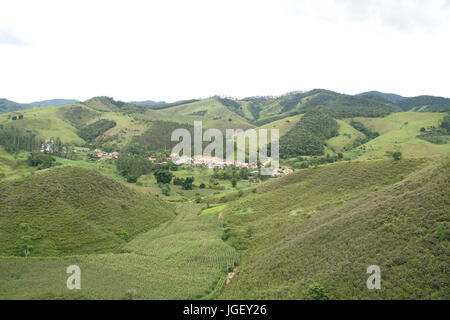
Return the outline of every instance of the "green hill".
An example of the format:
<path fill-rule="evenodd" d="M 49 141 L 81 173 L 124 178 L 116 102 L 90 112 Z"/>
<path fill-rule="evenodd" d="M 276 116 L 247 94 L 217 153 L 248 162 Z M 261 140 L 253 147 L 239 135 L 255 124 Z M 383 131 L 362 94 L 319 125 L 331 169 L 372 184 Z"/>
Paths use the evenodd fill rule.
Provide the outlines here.
<path fill-rule="evenodd" d="M 245 129 L 253 127 L 245 117 L 235 111 L 240 109 L 238 108 L 224 105 L 224 100 L 219 98 L 212 98 L 204 100 L 173 106 L 156 111 L 157 110 L 151 110 L 146 112 L 151 118 L 157 111 L 160 117 L 160 120 L 172 121 L 193 124 L 194 120 L 202 121 L 205 128 L 216 128 L 223 130 L 227 128 L 231 129 L 236 128 L 240 128 Z"/>
<path fill-rule="evenodd" d="M 0 99 L 0 114 L 5 113 L 18 111 L 26 109 L 33 107 L 31 106 L 26 104 L 22 104 L 11 101 L 7 99 Z"/>
<path fill-rule="evenodd" d="M 221 227 L 216 213 L 198 215 L 203 205 L 187 203 L 179 205 L 176 218 L 134 238 L 118 253 L 95 254 L 75 256 L 37 258 L 32 256 L 27 258 L 21 257 L 0 257 L 0 299 L 197 299 L 214 298 L 223 290 L 227 277 L 227 273 L 237 264 L 238 256 L 235 250 L 221 240 Z M 66 287 L 67 275 L 64 270 L 71 264 L 79 265 L 82 273 L 82 290 L 69 291 Z M 131 296 L 130 291 L 136 293 Z M 147 213 L 152 216 L 151 211 Z"/>
<path fill-rule="evenodd" d="M 384 103 L 396 103 L 406 98 L 404 97 L 396 94 L 388 93 L 384 93 L 377 91 L 371 91 L 369 92 L 365 92 L 357 95 L 357 96 L 362 97 L 373 100 L 377 100 Z"/>
<path fill-rule="evenodd" d="M 413 110 L 411 111 L 428 112 L 443 112 L 450 111 L 450 99 L 441 97 L 429 96 L 419 96 L 417 97 L 407 98 L 402 100 L 397 103 L 400 108 L 404 111 L 408 111 Z"/>
<path fill-rule="evenodd" d="M 313 283 L 321 284 L 330 298 L 337 299 L 448 299 L 450 295 L 447 272 L 449 245 L 449 231 L 447 222 L 450 166 L 449 158 L 432 161 L 419 159 L 394 161 L 390 160 L 341 163 L 302 170 L 290 176 L 273 180 L 235 203 L 230 203 L 225 211 L 225 228 L 224 239 L 240 251 L 243 260 L 232 281 L 220 298 L 228 299 L 304 299 L 308 297 L 306 288 Z M 377 265 L 381 267 L 382 290 L 369 290 L 365 287 L 368 276 L 365 271 L 369 265 Z"/>
<path fill-rule="evenodd" d="M 93 170 L 72 166 L 63 166 L 37 172 L 30 176 L 11 181 L 0 182 L 0 238 L 1 244 L 0 255 L 24 255 L 20 242 L 23 236 L 30 236 L 32 247 L 31 256 L 81 254 L 117 251 L 126 244 L 126 237 L 132 238 L 136 235 L 155 227 L 174 216 L 170 206 L 154 198 L 129 188 L 124 185 Z M 27 224 L 27 230 L 21 230 L 20 224 Z"/>
<path fill-rule="evenodd" d="M 441 113 L 421 112 L 401 112 L 394 113 L 384 118 L 354 118 L 354 120 L 362 123 L 368 128 L 380 134 L 380 136 L 345 154 L 351 158 L 366 159 L 380 159 L 384 158 L 387 151 L 399 151 L 403 153 L 404 157 L 411 158 L 436 156 L 450 153 L 450 144 L 435 144 L 418 138 L 421 128 L 425 128 L 439 125 L 440 121 L 444 118 L 445 114 Z M 348 119 L 349 123 L 352 120 Z"/>
<path fill-rule="evenodd" d="M 59 106 L 70 105 L 75 104 L 80 102 L 80 101 L 73 99 L 52 99 L 50 100 L 38 101 L 30 103 L 31 106 L 34 107 L 46 107 Z"/>

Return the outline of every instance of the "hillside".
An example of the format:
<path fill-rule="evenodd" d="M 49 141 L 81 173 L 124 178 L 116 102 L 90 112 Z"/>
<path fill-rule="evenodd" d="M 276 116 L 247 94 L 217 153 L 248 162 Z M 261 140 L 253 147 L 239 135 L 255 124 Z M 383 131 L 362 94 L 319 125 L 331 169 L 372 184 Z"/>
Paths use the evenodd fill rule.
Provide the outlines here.
<path fill-rule="evenodd" d="M 418 138 L 421 128 L 425 128 L 434 126 L 438 126 L 439 122 L 443 119 L 445 114 L 441 113 L 417 112 L 401 112 L 394 113 L 384 118 L 354 118 L 354 120 L 361 122 L 368 128 L 380 134 L 380 136 L 355 149 L 351 150 L 346 153 L 348 157 L 360 159 L 381 159 L 385 157 L 387 151 L 401 151 L 406 158 L 426 157 L 449 154 L 450 150 L 450 144 L 435 144 Z"/>
<path fill-rule="evenodd" d="M 158 225 L 174 216 L 171 207 L 159 200 L 129 188 L 114 180 L 106 177 L 96 171 L 79 167 L 63 166 L 41 171 L 17 180 L 0 182 L 0 238 L 1 244 L 0 255 L 24 255 L 20 243 L 23 235 L 30 236 L 32 246 L 31 255 L 35 256 L 81 254 L 116 251 L 126 244 L 125 233 L 127 238 L 131 238 Z M 26 230 L 21 229 L 20 224 L 27 224 Z"/>
<path fill-rule="evenodd" d="M 197 120 L 202 121 L 205 128 L 216 128 L 223 130 L 226 128 L 240 128 L 245 129 L 253 127 L 247 119 L 246 119 L 229 106 L 224 105 L 220 99 L 216 98 L 212 98 L 173 106 L 158 110 L 159 115 L 161 116 L 160 120 L 173 121 L 192 124 Z M 145 112 L 151 117 L 155 110 Z"/>
<path fill-rule="evenodd" d="M 188 203 L 179 205 L 176 218 L 131 240 L 119 253 L 97 254 L 43 259 L 31 257 L 0 257 L 0 299 L 206 299 L 215 298 L 224 288 L 227 274 L 239 260 L 235 250 L 221 240 L 221 227 L 216 214 L 198 214 L 203 205 Z M 67 275 L 64 271 L 71 264 L 76 264 L 81 268 L 83 276 L 82 290 L 69 291 L 66 287 Z M 129 291 L 134 291 L 136 295 L 130 295 Z"/>
<path fill-rule="evenodd" d="M 400 108 L 404 111 L 431 112 L 443 112 L 450 111 L 450 99 L 448 98 L 429 96 L 420 96 L 416 97 L 408 98 L 402 100 L 397 103 Z"/>
<path fill-rule="evenodd" d="M 365 92 L 357 95 L 357 96 L 362 97 L 373 100 L 377 100 L 384 103 L 394 103 L 394 104 L 406 98 L 404 97 L 396 94 L 379 92 L 380 91 L 372 91 L 368 92 Z"/>
<path fill-rule="evenodd" d="M 22 104 L 11 101 L 7 99 L 0 99 L 0 114 L 5 113 L 18 111 L 30 108 L 32 107 L 26 104 Z"/>
<path fill-rule="evenodd" d="M 33 107 L 44 107 L 61 106 L 75 104 L 80 102 L 80 101 L 73 99 L 52 99 L 50 100 L 37 101 L 29 104 Z"/>
<path fill-rule="evenodd" d="M 227 299 L 307 299 L 307 287 L 314 282 L 321 284 L 332 299 L 448 299 L 450 295 L 446 271 L 449 251 L 449 230 L 447 224 L 450 164 L 449 158 L 432 161 L 419 160 L 388 160 L 342 163 L 301 170 L 293 175 L 272 181 L 257 189 L 257 193 L 248 195 L 236 203 L 231 203 L 225 211 L 226 225 L 224 239 L 242 252 L 242 262 L 232 282 L 220 298 Z M 374 264 L 380 266 L 382 277 L 382 290 L 369 291 L 366 287 L 366 268 Z"/>

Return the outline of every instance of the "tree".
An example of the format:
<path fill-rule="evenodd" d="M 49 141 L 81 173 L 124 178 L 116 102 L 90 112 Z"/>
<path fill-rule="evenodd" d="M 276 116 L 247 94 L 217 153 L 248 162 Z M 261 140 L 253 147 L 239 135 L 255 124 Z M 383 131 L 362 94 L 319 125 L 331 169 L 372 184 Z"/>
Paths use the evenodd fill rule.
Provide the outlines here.
<path fill-rule="evenodd" d="M 193 188 L 194 177 L 188 177 L 184 179 L 182 185 L 182 189 L 185 190 L 192 190 Z"/>
<path fill-rule="evenodd" d="M 139 178 L 135 175 L 131 174 L 129 176 L 128 174 L 126 178 L 128 183 L 136 183 L 138 179 Z"/>
<path fill-rule="evenodd" d="M 402 158 L 402 153 L 397 151 L 398 152 L 394 152 L 393 151 L 392 156 L 395 161 L 401 160 Z"/>
<path fill-rule="evenodd" d="M 324 289 L 323 286 L 317 283 L 312 283 L 308 288 L 307 299 L 310 300 L 329 300 L 329 296 L 326 294 Z"/>
<path fill-rule="evenodd" d="M 232 183 L 232 187 L 235 188 L 236 188 L 237 184 L 237 181 L 234 177 L 231 182 Z"/>
<path fill-rule="evenodd" d="M 170 186 L 168 184 L 164 184 L 161 188 L 162 194 L 166 196 L 169 196 L 170 194 L 170 190 L 171 192 Z"/>
<path fill-rule="evenodd" d="M 173 175 L 171 171 L 160 169 L 156 171 L 155 170 L 154 175 L 157 181 L 157 183 L 168 184 L 171 182 Z"/>
<path fill-rule="evenodd" d="M 206 187 L 205 183 L 201 183 L 199 187 L 202 189 L 204 189 Z"/>
<path fill-rule="evenodd" d="M 39 152 L 32 152 L 27 159 L 27 164 L 30 166 L 34 166 L 38 167 L 38 170 L 44 169 L 52 167 L 56 159 L 49 155 L 43 154 Z"/>

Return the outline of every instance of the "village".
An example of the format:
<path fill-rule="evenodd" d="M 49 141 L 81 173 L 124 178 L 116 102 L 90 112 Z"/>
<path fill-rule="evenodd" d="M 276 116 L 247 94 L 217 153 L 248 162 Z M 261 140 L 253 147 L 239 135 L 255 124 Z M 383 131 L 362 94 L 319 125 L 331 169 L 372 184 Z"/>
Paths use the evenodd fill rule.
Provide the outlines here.
<path fill-rule="evenodd" d="M 229 160 L 218 157 L 199 155 L 194 156 L 193 158 L 188 156 L 180 156 L 176 154 L 171 154 L 170 157 L 159 163 L 162 164 L 167 163 L 167 161 L 171 161 L 177 165 L 185 165 L 197 167 L 204 166 L 210 169 L 218 168 L 223 169 L 227 167 L 233 166 L 240 168 L 255 169 L 255 171 L 249 172 L 253 174 L 258 172 L 258 165 L 234 160 Z M 120 153 L 116 151 L 110 152 L 105 152 L 98 148 L 93 151 L 93 155 L 99 160 L 97 161 L 118 159 Z M 293 169 L 274 168 L 270 176 L 275 177 L 287 175 L 293 173 Z M 40 152 L 52 153 L 54 149 L 54 140 L 47 140 L 41 147 Z M 157 163 L 157 158 L 152 157 L 148 157 L 147 160 L 153 163 Z M 262 169 L 270 163 L 270 159 L 260 165 Z"/>
<path fill-rule="evenodd" d="M 218 168 L 223 169 L 229 166 L 234 166 L 240 168 L 254 169 L 258 169 L 258 164 L 251 164 L 244 162 L 232 160 L 228 160 L 218 157 L 199 155 L 194 156 L 194 158 L 186 156 L 180 156 L 176 154 L 171 154 L 170 158 L 175 164 L 180 165 L 184 164 L 188 165 L 199 166 L 205 165 L 210 169 Z M 271 176 L 273 177 L 291 174 L 294 171 L 291 169 L 275 168 L 272 172 Z M 263 168 L 271 162 L 268 159 L 266 162 L 260 165 L 261 168 Z"/>

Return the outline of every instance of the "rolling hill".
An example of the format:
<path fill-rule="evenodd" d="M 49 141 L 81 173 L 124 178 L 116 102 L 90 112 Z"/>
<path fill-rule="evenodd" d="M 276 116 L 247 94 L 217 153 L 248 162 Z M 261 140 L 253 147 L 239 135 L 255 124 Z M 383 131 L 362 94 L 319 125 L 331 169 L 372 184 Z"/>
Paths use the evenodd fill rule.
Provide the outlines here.
<path fill-rule="evenodd" d="M 444 114 L 435 112 L 401 112 L 399 113 L 394 113 L 384 118 L 354 118 L 354 120 L 359 121 L 367 127 L 380 134 L 380 136 L 368 142 L 361 146 L 349 151 L 345 154 L 350 158 L 365 159 L 380 159 L 384 158 L 387 151 L 401 151 L 406 158 L 417 158 L 448 154 L 450 151 L 450 144 L 434 144 L 418 138 L 421 128 L 425 127 L 438 126 L 439 122 L 443 119 Z"/>
<path fill-rule="evenodd" d="M 0 182 L 0 234 L 2 245 L 0 249 L 0 255 L 16 255 L 23 256 L 23 249 L 19 243 L 25 235 L 30 237 L 32 256 L 64 255 L 109 252 L 116 252 L 125 245 L 127 240 L 174 217 L 171 206 L 155 198 L 131 189 L 112 179 L 106 177 L 94 170 L 72 166 L 63 166 L 37 172 L 32 175 L 12 181 Z M 26 230 L 21 229 L 21 224 L 27 224 Z"/>
<path fill-rule="evenodd" d="M 450 294 L 446 268 L 449 249 L 448 210 L 450 162 L 448 158 L 440 158 L 433 161 L 420 159 L 395 161 L 389 160 L 342 163 L 301 170 L 292 175 L 269 182 L 235 203 L 230 203 L 225 212 L 225 230 L 224 239 L 240 251 L 242 258 L 241 263 L 233 280 L 220 298 L 227 299 L 307 299 L 307 287 L 313 283 L 321 284 L 330 298 L 337 299 L 448 299 Z M 366 268 L 371 265 L 380 265 L 382 277 L 382 290 L 371 290 L 366 289 Z"/>
<path fill-rule="evenodd" d="M 13 112 L 23 110 L 32 107 L 26 104 L 22 104 L 11 101 L 7 99 L 0 99 L 0 114 L 5 113 Z"/>
<path fill-rule="evenodd" d="M 126 103 L 107 97 L 98 97 L 68 105 L 25 109 L 0 115 L 0 128 L 5 146 L 0 148 L 0 299 L 309 299 L 308 288 L 313 282 L 322 285 L 327 295 L 334 299 L 448 299 L 450 295 L 448 277 L 448 210 L 450 145 L 417 137 L 422 133 L 436 133 L 445 116 L 444 112 L 423 112 L 445 110 L 447 100 L 407 98 L 375 91 L 353 96 L 325 90 L 314 90 L 306 92 L 294 92 L 278 97 L 257 97 L 238 99 L 217 96 L 201 100 L 186 100 L 173 103 Z M 289 152 L 303 146 L 302 152 L 281 160 L 281 167 L 295 169 L 295 173 L 279 178 L 248 178 L 229 169 L 222 171 L 184 167 L 172 172 L 178 178 L 195 177 L 193 190 L 183 190 L 182 186 L 157 184 L 152 170 L 170 167 L 163 152 L 171 149 L 170 134 L 176 127 L 192 130 L 193 120 L 202 120 L 204 128 L 251 128 L 280 129 L 281 141 L 288 141 Z M 42 139 L 59 138 L 65 143 L 76 145 L 77 155 L 57 154 L 55 167 L 42 170 L 27 165 L 28 152 L 23 149 L 13 150 L 8 144 L 12 137 L 17 140 L 36 133 Z M 126 155 L 120 162 L 138 170 L 149 154 L 162 163 L 136 174 L 137 183 L 129 183 L 114 159 L 95 160 L 89 154 L 96 148 L 114 150 Z M 82 290 L 67 291 L 65 269 L 72 264 L 80 265 L 83 275 Z M 366 267 L 376 264 L 382 268 L 382 291 L 366 290 Z M 386 152 L 401 151 L 403 158 L 397 161 L 386 158 Z"/>
<path fill-rule="evenodd" d="M 50 100 L 45 100 L 41 101 L 33 102 L 28 105 L 31 105 L 33 107 L 44 107 L 61 106 L 75 104 L 80 102 L 80 101 L 73 99 L 52 99 Z"/>

